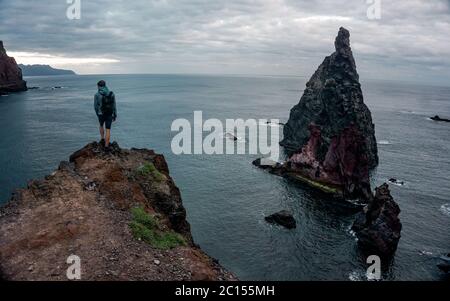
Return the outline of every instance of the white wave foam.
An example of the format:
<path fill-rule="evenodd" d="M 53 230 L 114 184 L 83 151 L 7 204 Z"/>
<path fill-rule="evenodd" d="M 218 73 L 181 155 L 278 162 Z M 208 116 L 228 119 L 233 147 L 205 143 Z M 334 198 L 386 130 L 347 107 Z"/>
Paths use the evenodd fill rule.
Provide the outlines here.
<path fill-rule="evenodd" d="M 400 187 L 405 186 L 406 183 L 405 182 L 401 180 L 395 179 L 395 181 L 391 179 L 386 180 L 391 184 L 395 185 Z"/>
<path fill-rule="evenodd" d="M 377 142 L 379 143 L 377 144 L 382 145 L 391 145 L 391 142 L 387 140 L 381 140 Z"/>
<path fill-rule="evenodd" d="M 350 273 L 348 277 L 350 281 L 363 281 L 365 277 L 364 276 L 361 272 L 357 271 L 354 271 Z"/>
<path fill-rule="evenodd" d="M 361 271 L 354 271 L 350 273 L 348 277 L 350 281 L 375 281 L 380 280 L 376 278 L 375 275 L 369 274 L 365 272 Z"/>
<path fill-rule="evenodd" d="M 355 238 L 356 242 L 358 240 L 356 236 L 356 232 L 352 230 L 352 225 L 348 226 L 348 227 L 346 232 L 351 236 L 354 238 Z"/>
<path fill-rule="evenodd" d="M 404 114 L 408 114 L 419 115 L 421 114 L 419 112 L 406 110 L 401 110 L 400 113 Z"/>
<path fill-rule="evenodd" d="M 430 256 L 434 254 L 431 252 L 422 250 L 421 252 L 420 250 L 420 255 L 425 255 Z"/>
<path fill-rule="evenodd" d="M 448 216 L 450 216 L 450 203 L 446 203 L 448 204 L 444 204 L 440 207 L 440 211 L 444 214 Z"/>

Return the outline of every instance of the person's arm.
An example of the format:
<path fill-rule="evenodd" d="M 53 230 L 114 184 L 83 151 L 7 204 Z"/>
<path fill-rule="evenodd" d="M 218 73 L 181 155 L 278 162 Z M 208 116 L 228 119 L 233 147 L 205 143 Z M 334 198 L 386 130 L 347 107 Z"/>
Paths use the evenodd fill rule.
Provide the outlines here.
<path fill-rule="evenodd" d="M 100 106 L 100 102 L 99 99 L 98 94 L 95 94 L 94 99 L 94 109 L 97 115 L 99 115 Z"/>
<path fill-rule="evenodd" d="M 114 121 L 117 117 L 116 101 L 115 94 L 113 94 L 113 115 Z"/>

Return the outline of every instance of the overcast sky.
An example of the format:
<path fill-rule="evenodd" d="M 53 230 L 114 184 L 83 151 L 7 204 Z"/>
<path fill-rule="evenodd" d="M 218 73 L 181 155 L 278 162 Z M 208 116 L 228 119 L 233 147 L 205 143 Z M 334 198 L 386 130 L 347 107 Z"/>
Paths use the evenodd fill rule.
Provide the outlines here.
<path fill-rule="evenodd" d="M 103 0 L 81 0 L 81 20 L 69 20 L 66 14 L 68 0 L 0 0 L 0 35 L 10 55 L 14 55 L 19 63 L 41 63 L 72 69 L 79 73 L 195 73 L 230 74 L 293 75 L 310 76 L 326 55 L 334 51 L 334 39 L 340 26 L 346 27 L 351 32 L 351 43 L 360 75 L 365 78 L 399 79 L 446 83 L 450 85 L 450 0 L 381 0 L 381 19 L 369 19 L 367 12 L 371 2 L 380 0 L 222 0 L 133 0 L 125 1 Z"/>

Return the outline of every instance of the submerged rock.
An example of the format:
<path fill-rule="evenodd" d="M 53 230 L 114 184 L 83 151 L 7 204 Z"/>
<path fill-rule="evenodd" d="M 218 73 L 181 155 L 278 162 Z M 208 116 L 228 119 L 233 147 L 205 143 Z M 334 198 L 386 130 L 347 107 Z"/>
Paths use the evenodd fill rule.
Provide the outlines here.
<path fill-rule="evenodd" d="M 26 82 L 23 79 L 21 70 L 17 64 L 14 58 L 8 56 L 4 47 L 2 41 L 0 41 L 0 95 L 4 93 L 23 91 L 27 90 Z"/>
<path fill-rule="evenodd" d="M 274 168 L 280 165 L 281 164 L 277 162 L 272 160 L 269 158 L 258 158 L 252 162 L 252 164 L 263 169 L 272 168 Z"/>
<path fill-rule="evenodd" d="M 361 213 L 359 213 L 352 227 L 358 239 L 358 244 L 362 250 L 371 255 L 378 255 L 382 257 L 389 257 L 394 254 L 401 236 L 402 225 L 399 218 L 400 208 L 391 196 L 388 184 L 384 184 L 376 188 L 375 195 Z"/>
<path fill-rule="evenodd" d="M 296 222 L 293 216 L 289 211 L 283 210 L 279 212 L 278 212 L 266 217 L 265 218 L 266 221 L 273 224 L 277 224 L 282 226 L 288 229 L 291 229 L 296 228 Z"/>
<path fill-rule="evenodd" d="M 450 119 L 442 118 L 440 116 L 436 115 L 436 116 L 429 118 L 434 121 L 446 122 L 450 122 Z"/>
<path fill-rule="evenodd" d="M 442 271 L 448 274 L 449 272 L 450 274 L 450 253 L 444 255 L 439 258 L 440 259 L 440 263 L 437 264 L 437 267 Z"/>
<path fill-rule="evenodd" d="M 18 190 L 9 203 L 0 209 L 0 276 L 6 280 L 66 280 L 67 258 L 72 254 L 80 257 L 82 266 L 81 280 L 231 280 L 235 278 L 200 249 L 193 241 L 179 190 L 171 178 L 164 156 L 147 149 L 121 149 L 117 143 L 111 143 L 111 151 L 106 152 L 103 145 L 93 142 L 71 155 L 70 162 L 61 162 L 58 169 L 44 179 L 31 181 L 26 189 Z M 149 268 L 156 259 L 163 263 L 156 268 Z"/>

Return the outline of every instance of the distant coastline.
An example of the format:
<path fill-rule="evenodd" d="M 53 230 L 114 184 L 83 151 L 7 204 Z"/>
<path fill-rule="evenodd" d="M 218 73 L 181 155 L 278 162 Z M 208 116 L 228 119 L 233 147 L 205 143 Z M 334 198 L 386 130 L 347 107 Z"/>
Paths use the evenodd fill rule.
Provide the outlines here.
<path fill-rule="evenodd" d="M 54 68 L 48 65 L 27 65 L 19 64 L 20 69 L 21 68 L 23 76 L 46 76 L 67 75 L 76 75 L 75 71 L 70 70 L 60 69 Z"/>

